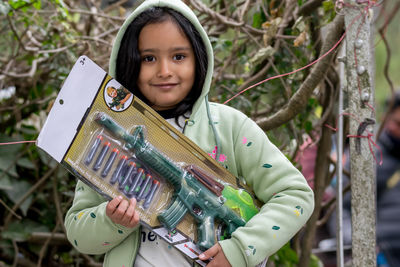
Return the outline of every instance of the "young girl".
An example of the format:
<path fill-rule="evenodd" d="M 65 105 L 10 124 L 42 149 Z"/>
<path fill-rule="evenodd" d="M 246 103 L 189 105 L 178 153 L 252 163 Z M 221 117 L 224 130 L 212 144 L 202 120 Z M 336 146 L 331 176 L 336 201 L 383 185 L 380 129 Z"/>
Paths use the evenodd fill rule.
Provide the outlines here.
<path fill-rule="evenodd" d="M 258 199 L 265 203 L 258 214 L 233 233 L 231 238 L 219 242 L 200 256 L 202 260 L 210 260 L 209 266 L 254 266 L 262 262 L 286 243 L 306 222 L 313 210 L 313 193 L 300 173 L 268 139 L 264 132 L 251 120 L 242 113 L 230 107 L 215 103 L 208 102 L 208 95 L 213 69 L 213 52 L 209 39 L 193 12 L 180 0 L 148 0 L 138 7 L 125 22 L 118 33 L 111 55 L 109 73 L 133 93 L 143 100 L 178 129 L 228 169 L 235 176 L 244 178 L 254 191 Z M 98 194 L 79 180 L 74 201 L 66 216 L 65 224 L 69 240 L 80 252 L 90 254 L 105 254 L 104 266 L 192 266 L 192 263 L 164 241 L 145 229 L 139 226 L 139 215 L 135 208 L 136 200 L 132 199 L 128 202 L 120 197 L 107 202 Z M 96 213 L 97 220 L 90 220 L 90 212 Z"/>

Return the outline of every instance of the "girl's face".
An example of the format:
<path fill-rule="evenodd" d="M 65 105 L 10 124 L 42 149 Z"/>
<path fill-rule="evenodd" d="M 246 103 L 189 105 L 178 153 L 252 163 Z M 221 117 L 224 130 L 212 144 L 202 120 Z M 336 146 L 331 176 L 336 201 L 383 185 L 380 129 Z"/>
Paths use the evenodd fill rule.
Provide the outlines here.
<path fill-rule="evenodd" d="M 108 94 L 111 98 L 115 98 L 117 95 L 117 90 L 115 88 L 111 87 L 109 90 Z"/>
<path fill-rule="evenodd" d="M 172 109 L 187 96 L 192 88 L 195 77 L 195 56 L 190 42 L 181 30 L 174 22 L 168 20 L 162 23 L 150 24 L 144 26 L 140 33 L 138 45 L 141 58 L 141 67 L 137 83 L 140 91 L 150 103 L 151 107 L 156 110 L 163 110 Z"/>

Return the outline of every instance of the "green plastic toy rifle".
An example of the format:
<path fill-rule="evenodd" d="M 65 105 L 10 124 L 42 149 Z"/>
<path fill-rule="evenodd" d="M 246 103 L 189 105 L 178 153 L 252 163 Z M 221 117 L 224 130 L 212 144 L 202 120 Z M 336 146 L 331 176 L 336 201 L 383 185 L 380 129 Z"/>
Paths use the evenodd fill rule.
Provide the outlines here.
<path fill-rule="evenodd" d="M 223 185 L 207 175 L 195 166 L 191 165 L 182 168 L 177 165 L 171 160 L 160 152 L 144 138 L 143 126 L 139 126 L 135 128 L 133 134 L 129 134 L 125 129 L 120 126 L 112 119 L 104 113 L 98 113 L 95 119 L 96 122 L 103 126 L 116 137 L 125 142 L 126 148 L 134 153 L 137 159 L 141 161 L 144 165 L 172 184 L 174 191 L 173 200 L 169 207 L 158 215 L 158 220 L 170 231 L 174 229 L 188 212 L 193 216 L 197 224 L 198 230 L 198 241 L 197 246 L 203 251 L 209 249 L 215 242 L 214 222 L 218 221 L 223 223 L 224 229 L 220 239 L 229 238 L 234 231 L 240 226 L 244 226 L 246 222 L 259 211 L 255 206 L 252 198 L 247 192 L 241 189 L 238 190 L 226 185 Z M 233 210 L 238 210 L 240 215 Z"/>

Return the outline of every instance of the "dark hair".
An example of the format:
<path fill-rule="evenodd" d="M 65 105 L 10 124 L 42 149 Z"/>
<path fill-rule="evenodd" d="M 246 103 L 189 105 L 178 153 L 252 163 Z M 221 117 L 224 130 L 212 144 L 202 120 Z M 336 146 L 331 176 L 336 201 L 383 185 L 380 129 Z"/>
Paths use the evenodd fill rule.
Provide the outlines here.
<path fill-rule="evenodd" d="M 189 20 L 178 12 L 172 9 L 163 7 L 153 7 L 138 15 L 130 24 L 127 28 L 125 33 L 121 41 L 120 47 L 118 52 L 116 68 L 116 78 L 119 82 L 147 104 L 149 104 L 149 102 L 138 89 L 137 82 L 140 71 L 141 59 L 138 48 L 138 43 L 139 35 L 144 26 L 151 24 L 158 23 L 170 20 L 177 24 L 191 43 L 195 57 L 195 77 L 193 86 L 186 98 L 181 101 L 172 113 L 173 117 L 177 117 L 184 114 L 191 109 L 196 100 L 198 99 L 201 93 L 205 79 L 208 65 L 206 49 L 202 39 L 200 35 Z"/>

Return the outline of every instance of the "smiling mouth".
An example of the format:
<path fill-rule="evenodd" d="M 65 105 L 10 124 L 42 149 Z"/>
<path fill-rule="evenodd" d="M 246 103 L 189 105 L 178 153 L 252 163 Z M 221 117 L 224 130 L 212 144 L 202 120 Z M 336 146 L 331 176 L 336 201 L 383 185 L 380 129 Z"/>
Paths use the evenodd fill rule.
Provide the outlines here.
<path fill-rule="evenodd" d="M 153 86 L 154 86 L 161 89 L 170 89 L 178 85 L 176 84 L 178 83 L 169 83 L 167 84 L 153 84 Z"/>

